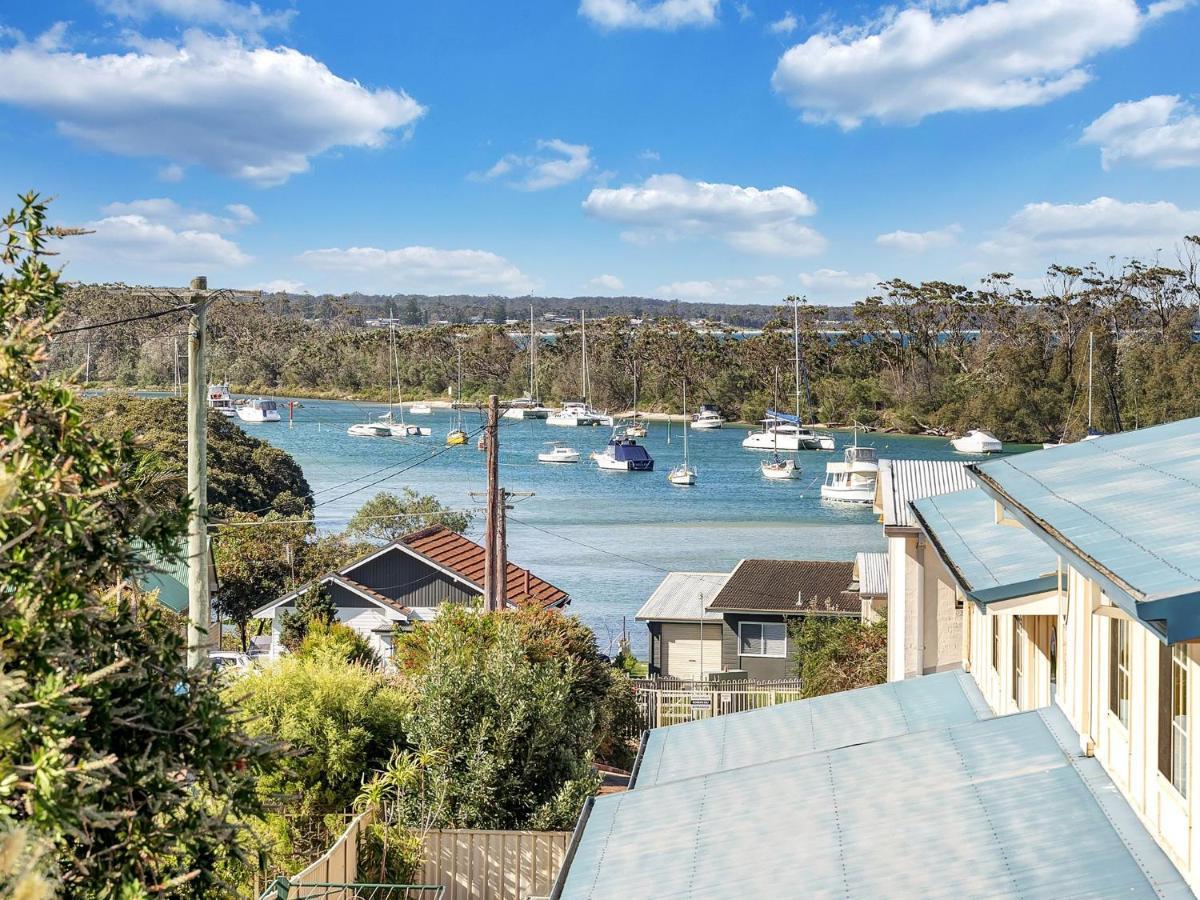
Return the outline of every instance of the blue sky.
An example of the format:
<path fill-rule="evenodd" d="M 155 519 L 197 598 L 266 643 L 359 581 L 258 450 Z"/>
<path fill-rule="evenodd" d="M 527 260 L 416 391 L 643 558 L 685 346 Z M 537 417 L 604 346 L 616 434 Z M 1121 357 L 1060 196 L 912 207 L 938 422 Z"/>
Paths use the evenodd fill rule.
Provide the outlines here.
<path fill-rule="evenodd" d="M 792 292 L 835 304 L 861 297 L 881 277 L 936 278 L 970 284 L 989 271 L 1009 271 L 1033 287 L 1047 264 L 1154 255 L 1171 261 L 1182 235 L 1200 233 L 1200 119 L 1193 54 L 1200 8 L 1187 0 L 995 0 L 989 3 L 934 0 L 909 5 L 761 0 L 527 0 L 523 2 L 238 2 L 234 0 L 83 0 L 0 9 L 0 186 L 11 196 L 30 187 L 55 196 L 55 218 L 95 230 L 63 248 L 68 278 L 178 284 L 203 271 L 214 285 L 326 291 L 617 294 L 769 303 Z"/>

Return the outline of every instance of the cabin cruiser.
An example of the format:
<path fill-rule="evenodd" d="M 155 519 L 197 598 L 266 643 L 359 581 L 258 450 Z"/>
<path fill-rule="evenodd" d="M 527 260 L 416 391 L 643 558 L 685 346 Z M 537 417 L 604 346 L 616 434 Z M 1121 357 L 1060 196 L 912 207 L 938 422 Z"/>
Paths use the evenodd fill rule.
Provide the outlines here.
<path fill-rule="evenodd" d="M 854 445 L 845 448 L 843 461 L 826 463 L 826 479 L 820 490 L 821 498 L 830 501 L 850 503 L 873 503 L 879 469 L 876 448 L 858 446 L 856 432 Z"/>
<path fill-rule="evenodd" d="M 237 417 L 237 411 L 227 384 L 211 384 L 208 388 L 208 407 L 229 418 Z"/>
<path fill-rule="evenodd" d="M 369 423 L 359 423 L 350 425 L 347 430 L 347 434 L 354 436 L 381 437 L 389 437 L 393 435 L 389 425 L 382 423 Z"/>
<path fill-rule="evenodd" d="M 718 408 L 712 404 L 702 404 L 698 412 L 692 416 L 691 429 L 704 430 L 721 429 L 727 420 L 720 413 Z"/>
<path fill-rule="evenodd" d="M 550 409 L 541 405 L 537 399 L 527 396 L 503 402 L 506 408 L 502 416 L 507 419 L 522 420 L 547 419 L 551 413 Z"/>
<path fill-rule="evenodd" d="M 408 410 L 410 414 L 427 415 L 432 413 L 433 411 L 432 407 L 427 403 L 423 402 L 417 402 L 410 405 Z"/>
<path fill-rule="evenodd" d="M 777 451 L 781 450 L 791 452 L 802 450 L 812 450 L 831 451 L 835 449 L 834 439 L 829 435 L 819 433 L 810 428 L 800 424 L 798 417 L 768 409 L 768 417 L 762 421 L 764 427 L 759 431 L 751 432 L 742 442 L 743 448 L 757 450 Z"/>
<path fill-rule="evenodd" d="M 1002 452 L 1002 443 L 990 432 L 980 429 L 972 429 L 965 434 L 950 441 L 952 446 L 958 452 L 973 454 L 985 454 Z"/>
<path fill-rule="evenodd" d="M 802 469 L 796 462 L 794 458 L 784 458 L 775 453 L 771 460 L 763 460 L 760 464 L 760 469 L 763 477 L 775 480 L 797 479 L 801 476 Z"/>
<path fill-rule="evenodd" d="M 578 463 L 581 459 L 578 451 L 559 442 L 547 442 L 551 449 L 537 454 L 537 461 L 544 463 Z"/>
<path fill-rule="evenodd" d="M 566 401 L 561 409 L 557 410 L 548 416 L 547 421 L 548 425 L 568 427 L 578 427 L 607 425 L 611 426 L 613 422 L 612 417 L 599 413 L 591 408 L 586 402 L 578 401 Z"/>
<path fill-rule="evenodd" d="M 654 461 L 644 446 L 638 444 L 636 440 L 628 437 L 620 430 L 616 430 L 603 451 L 593 453 L 592 458 L 596 463 L 598 468 L 603 470 L 653 472 Z"/>
<path fill-rule="evenodd" d="M 274 400 L 258 397 L 244 403 L 236 408 L 236 412 L 239 419 L 244 422 L 251 423 L 260 423 L 279 422 L 281 418 Z"/>

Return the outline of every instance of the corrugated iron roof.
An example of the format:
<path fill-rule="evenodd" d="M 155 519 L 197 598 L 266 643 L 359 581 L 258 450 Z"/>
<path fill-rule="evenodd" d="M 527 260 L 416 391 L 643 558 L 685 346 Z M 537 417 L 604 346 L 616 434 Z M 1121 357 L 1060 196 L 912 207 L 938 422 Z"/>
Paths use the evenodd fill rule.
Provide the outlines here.
<path fill-rule="evenodd" d="M 888 594 L 888 577 L 889 569 L 888 554 L 884 552 L 860 552 L 856 554 L 855 567 L 855 574 L 858 580 L 858 590 L 861 595 L 874 596 L 882 596 Z"/>
<path fill-rule="evenodd" d="M 858 614 L 862 610 L 859 594 L 849 590 L 853 577 L 853 563 L 828 561 L 743 559 L 708 606 L 710 610 L 744 610 L 792 613 Z"/>
<path fill-rule="evenodd" d="M 482 546 L 442 525 L 435 525 L 412 533 L 401 538 L 400 543 L 439 565 L 457 574 L 482 590 L 485 571 L 485 551 Z M 558 606 L 568 600 L 569 594 L 509 561 L 506 572 L 507 594 L 510 603 L 521 604 L 529 603 L 547 607 Z"/>
<path fill-rule="evenodd" d="M 707 605 L 718 593 L 728 577 L 728 573 L 671 572 L 666 576 L 639 610 L 635 618 L 639 621 L 722 621 L 722 613 L 706 610 Z"/>
<path fill-rule="evenodd" d="M 1196 541 L 1195 516 L 1200 504 L 1200 417 L 972 465 L 971 469 L 983 488 L 1032 525 L 1034 533 L 1076 563 L 1097 573 L 1117 602 L 1128 603 L 1142 619 L 1166 621 L 1171 641 L 1200 636 L 1200 621 L 1196 617 L 1196 596 L 1200 591 L 1200 541 Z M 1156 601 L 1156 609 L 1147 608 L 1143 601 Z"/>
<path fill-rule="evenodd" d="M 556 898 L 678 897 L 789 897 L 804 896 L 960 898 L 984 896 L 1055 900 L 1064 896 L 1113 897 L 1191 897 L 1179 873 L 1155 844 L 1094 759 L 1086 759 L 1056 730 L 1063 714 L 1049 709 L 922 731 L 661 784 L 594 800 Z"/>
<path fill-rule="evenodd" d="M 159 603 L 176 613 L 187 613 L 189 606 L 188 571 L 188 549 L 186 541 L 181 544 L 178 557 L 169 560 L 155 552 L 149 554 L 148 568 L 136 577 L 138 588 L 148 593 L 156 590 Z M 212 542 L 208 540 L 208 574 L 210 593 L 215 595 L 219 589 Z"/>
<path fill-rule="evenodd" d="M 995 523 L 995 501 L 977 487 L 963 491 L 915 500 L 912 505 L 918 519 L 964 591 L 968 593 L 1027 582 L 1057 571 L 1057 555 L 1041 540 L 1024 528 Z"/>
<path fill-rule="evenodd" d="M 909 503 L 916 499 L 964 490 L 975 486 L 966 469 L 966 463 L 949 460 L 882 459 L 879 464 L 876 499 L 876 512 L 881 515 L 885 526 L 914 526 Z"/>
<path fill-rule="evenodd" d="M 786 703 L 764 709 L 718 716 L 649 731 L 642 749 L 636 782 L 637 788 L 785 758 L 983 718 L 991 715 L 975 682 L 962 671 L 955 671 Z"/>

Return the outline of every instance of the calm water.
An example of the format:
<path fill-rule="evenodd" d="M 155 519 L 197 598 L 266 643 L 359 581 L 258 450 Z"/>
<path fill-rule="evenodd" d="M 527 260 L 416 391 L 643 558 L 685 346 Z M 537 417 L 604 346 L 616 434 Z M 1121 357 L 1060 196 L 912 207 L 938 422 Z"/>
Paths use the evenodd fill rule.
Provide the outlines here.
<path fill-rule="evenodd" d="M 851 438 L 839 433 L 837 453 L 802 452 L 803 478 L 779 483 L 762 478 L 757 467 L 764 454 L 741 449 L 744 428 L 689 433 L 689 453 L 700 482 L 690 489 L 667 484 L 666 473 L 683 459 L 682 432 L 672 423 L 670 444 L 666 423 L 651 423 L 645 444 L 656 461 L 654 473 L 599 472 L 586 454 L 604 447 L 609 429 L 548 427 L 543 421 L 505 421 L 501 434 L 501 475 L 508 491 L 533 492 L 531 498 L 515 498 L 508 529 L 509 558 L 571 593 L 571 609 L 595 630 L 602 648 L 615 647 L 624 619 L 638 654 L 646 655 L 646 629 L 632 617 L 668 570 L 728 572 L 745 557 L 851 560 L 858 551 L 884 549 L 882 530 L 869 509 L 825 503 L 818 496 L 826 465 Z M 378 491 L 410 487 L 456 509 L 480 506 L 470 492 L 485 492 L 484 454 L 471 444 L 442 452 L 446 432 L 454 426 L 454 412 L 443 410 L 408 420 L 432 427 L 433 437 L 398 439 L 350 437 L 344 432 L 351 423 L 370 420 L 387 409 L 382 405 L 303 400 L 291 429 L 284 423 L 243 427 L 295 456 L 313 489 L 322 530 L 339 530 L 359 506 Z M 859 442 L 877 447 L 881 457 L 964 459 L 944 439 L 866 434 Z M 578 465 L 537 464 L 535 454 L 554 439 L 579 449 L 584 458 Z M 479 413 L 463 411 L 464 428 L 471 433 L 483 424 Z M 478 540 L 484 525 L 480 511 L 469 534 Z"/>

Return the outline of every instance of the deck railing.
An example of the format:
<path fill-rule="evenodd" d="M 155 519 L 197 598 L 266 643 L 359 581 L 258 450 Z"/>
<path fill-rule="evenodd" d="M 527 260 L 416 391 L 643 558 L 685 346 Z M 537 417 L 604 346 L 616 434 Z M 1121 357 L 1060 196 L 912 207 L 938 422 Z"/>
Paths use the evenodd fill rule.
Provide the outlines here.
<path fill-rule="evenodd" d="M 637 727 L 628 737 L 636 737 L 640 731 L 791 702 L 804 698 L 799 680 L 790 679 L 776 682 L 740 682 L 722 683 L 700 682 L 661 682 L 672 687 L 654 687 L 635 684 L 635 697 L 641 716 Z"/>

